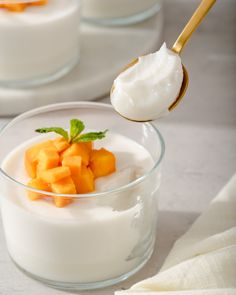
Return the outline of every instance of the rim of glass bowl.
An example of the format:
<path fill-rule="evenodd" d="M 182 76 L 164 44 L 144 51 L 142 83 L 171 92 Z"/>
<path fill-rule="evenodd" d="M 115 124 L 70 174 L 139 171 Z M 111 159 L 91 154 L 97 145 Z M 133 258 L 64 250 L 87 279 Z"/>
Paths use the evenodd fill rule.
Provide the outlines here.
<path fill-rule="evenodd" d="M 161 152 L 159 157 L 155 163 L 151 170 L 150 170 L 140 177 L 129 183 L 120 187 L 102 192 L 89 193 L 85 194 L 62 194 L 54 193 L 36 189 L 28 186 L 16 180 L 10 176 L 0 167 L 0 174 L 2 174 L 4 178 L 11 182 L 12 182 L 16 185 L 18 185 L 26 190 L 32 191 L 37 193 L 44 194 L 48 196 L 54 196 L 83 199 L 84 198 L 92 198 L 106 196 L 109 194 L 113 194 L 122 192 L 135 186 L 142 182 L 154 172 L 157 168 L 161 162 L 164 156 L 165 152 L 165 143 L 163 138 L 161 134 L 154 124 L 149 122 L 141 123 L 150 127 L 151 126 L 156 133 L 159 139 L 161 148 Z M 0 138 L 7 129 L 14 125 L 19 121 L 25 118 L 30 117 L 37 114 L 43 113 L 46 111 L 53 111 L 65 109 L 75 107 L 79 107 L 79 106 L 83 107 L 104 108 L 111 110 L 114 108 L 111 105 L 103 103 L 95 102 L 85 102 L 82 101 L 78 102 L 71 102 L 52 104 L 34 109 L 23 113 L 19 115 L 13 119 L 7 124 L 3 126 L 0 130 Z M 133 124 L 139 124 L 138 122 Z"/>

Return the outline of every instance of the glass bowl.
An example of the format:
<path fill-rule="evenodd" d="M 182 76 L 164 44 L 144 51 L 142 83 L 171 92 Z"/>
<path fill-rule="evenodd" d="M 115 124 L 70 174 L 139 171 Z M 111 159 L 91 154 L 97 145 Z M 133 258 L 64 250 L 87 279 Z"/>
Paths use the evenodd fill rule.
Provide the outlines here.
<path fill-rule="evenodd" d="M 129 25 L 141 22 L 153 16 L 159 12 L 162 6 L 162 0 L 118 0 L 86 0 L 83 4 L 82 16 L 85 21 L 99 25 L 108 26 L 114 26 Z"/>
<path fill-rule="evenodd" d="M 79 44 L 79 28 L 80 20 L 81 0 L 50 0 L 44 5 L 35 5 L 36 0 L 0 0 L 0 86 L 5 87 L 27 87 L 39 85 L 51 82 L 60 78 L 70 72 L 77 64 L 79 60 Z M 26 5 L 22 10 L 18 9 L 19 5 Z M 8 5 L 7 7 L 2 4 Z"/>
<path fill-rule="evenodd" d="M 155 243 L 158 209 L 157 205 L 161 173 L 161 164 L 164 154 L 164 141 L 156 127 L 150 123 L 135 123 L 125 120 L 116 113 L 110 105 L 90 102 L 72 102 L 51 105 L 35 109 L 18 116 L 2 129 L 0 133 L 0 155 L 1 207 L 3 224 L 9 255 L 17 266 L 29 276 L 50 286 L 63 289 L 76 290 L 94 289 L 112 285 L 126 279 L 141 269 L 151 256 Z M 47 202 L 47 207 L 39 208 L 40 204 L 27 199 L 27 192 L 43 192 L 26 186 L 19 165 L 24 165 L 22 157 L 18 158 L 16 153 L 25 142 L 37 136 L 34 130 L 39 127 L 48 126 L 59 126 L 66 127 L 71 118 L 78 118 L 83 121 L 90 130 L 103 130 L 108 128 L 112 132 L 127 137 L 144 148 L 149 153 L 153 160 L 153 167 L 143 175 L 129 183 L 107 191 L 88 194 L 66 195 L 51 193 L 47 193 L 48 197 L 73 198 L 73 204 L 60 209 Z M 120 160 L 117 154 L 117 162 Z"/>

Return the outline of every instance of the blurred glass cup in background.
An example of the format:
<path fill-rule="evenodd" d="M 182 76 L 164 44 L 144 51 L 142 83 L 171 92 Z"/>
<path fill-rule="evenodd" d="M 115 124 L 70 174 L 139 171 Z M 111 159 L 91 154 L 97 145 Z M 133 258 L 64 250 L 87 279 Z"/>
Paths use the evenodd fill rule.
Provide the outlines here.
<path fill-rule="evenodd" d="M 24 87 L 42 84 L 58 79 L 66 74 L 78 63 L 79 57 L 79 29 L 81 0 L 51 0 L 41 6 L 38 0 L 0 1 L 0 86 L 13 87 Z"/>
<path fill-rule="evenodd" d="M 100 25 L 127 25 L 141 22 L 153 16 L 161 10 L 162 4 L 162 0 L 107 0 L 84 0 L 83 3 L 82 16 L 85 21 L 94 23 Z"/>

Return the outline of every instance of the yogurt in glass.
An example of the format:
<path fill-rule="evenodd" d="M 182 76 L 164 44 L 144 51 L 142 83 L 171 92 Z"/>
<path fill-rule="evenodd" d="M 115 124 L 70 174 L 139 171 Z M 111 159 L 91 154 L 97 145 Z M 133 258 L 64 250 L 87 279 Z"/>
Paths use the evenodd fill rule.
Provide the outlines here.
<path fill-rule="evenodd" d="M 111 285 L 125 279 L 139 270 L 148 260 L 152 253 L 155 241 L 157 213 L 157 199 L 160 183 L 160 164 L 164 154 L 164 142 L 159 132 L 150 124 L 134 124 L 122 119 L 110 106 L 94 103 L 68 103 L 44 107 L 26 113 L 13 120 L 0 134 L 0 144 L 6 142 L 0 156 L 1 166 L 0 172 L 2 203 L 2 216 L 7 245 L 9 253 L 16 265 L 30 276 L 51 286 L 66 289 L 92 289 Z M 96 189 L 92 194 L 72 195 L 73 201 L 70 205 L 63 208 L 56 208 L 50 200 L 39 200 L 34 202 L 27 199 L 27 191 L 35 190 L 24 185 L 27 181 L 27 176 L 24 169 L 23 158 L 24 151 L 37 141 L 42 141 L 42 136 L 35 136 L 33 130 L 42 125 L 49 126 L 53 123 L 58 126 L 64 126 L 68 119 L 77 115 L 92 130 L 99 130 L 110 129 L 107 137 L 100 142 L 94 143 L 97 148 L 102 146 L 113 152 L 117 159 L 117 171 L 109 176 L 96 180 Z M 69 195 L 58 195 L 64 197 Z"/>
<path fill-rule="evenodd" d="M 14 12 L 4 8 L 0 8 L 0 85 L 7 86 L 27 86 L 45 83 L 59 78 L 67 73 L 78 63 L 79 57 L 79 33 L 80 11 L 80 0 L 49 0 L 45 5 L 39 6 L 29 6 L 24 10 L 20 12 Z M 0 1 L 1 4 L 5 1 Z"/>

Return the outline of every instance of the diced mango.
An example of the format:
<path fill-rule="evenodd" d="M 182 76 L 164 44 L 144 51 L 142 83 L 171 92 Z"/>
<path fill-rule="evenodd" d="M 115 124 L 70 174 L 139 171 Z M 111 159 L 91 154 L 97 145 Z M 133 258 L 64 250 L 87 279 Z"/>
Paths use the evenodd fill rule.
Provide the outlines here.
<path fill-rule="evenodd" d="M 29 161 L 29 160 L 26 156 L 24 159 L 25 168 L 29 176 L 29 177 L 34 178 L 35 178 L 37 174 L 36 170 L 37 172 L 37 161 L 32 161 L 34 162 Z"/>
<path fill-rule="evenodd" d="M 77 191 L 77 193 L 81 194 L 86 193 L 88 193 L 94 191 L 95 187 L 94 182 L 94 176 L 90 168 L 85 166 L 86 165 L 82 165 L 81 174 L 81 175 L 75 182 L 76 187 Z"/>
<path fill-rule="evenodd" d="M 93 142 L 91 141 L 89 142 L 84 142 L 83 144 L 87 146 L 87 148 L 91 151 L 93 148 Z"/>
<path fill-rule="evenodd" d="M 40 0 L 36 2 L 32 2 L 29 4 L 33 6 L 37 6 L 46 5 L 48 2 L 48 0 Z"/>
<path fill-rule="evenodd" d="M 58 167 L 43 171 L 39 171 L 38 175 L 44 182 L 49 183 L 51 184 L 59 181 L 62 179 L 67 177 L 71 175 L 71 173 L 69 167 L 61 166 Z"/>
<path fill-rule="evenodd" d="M 10 4 L 4 4 L 5 8 L 6 8 L 10 11 L 15 12 L 20 12 L 24 11 L 27 5 L 26 3 L 14 3 Z"/>
<path fill-rule="evenodd" d="M 71 174 L 71 176 L 76 186 L 76 190 L 77 189 L 78 183 L 78 179 L 79 179 L 81 175 L 82 163 L 82 158 L 79 156 L 67 156 L 69 157 L 64 157 L 62 161 L 62 166 L 66 166 L 70 168 Z"/>
<path fill-rule="evenodd" d="M 28 6 L 39 6 L 47 4 L 48 0 L 39 0 L 35 2 L 23 3 L 14 3 L 0 4 L 0 8 L 5 8 L 9 10 L 9 11 L 16 12 L 21 12 L 25 10 Z"/>
<path fill-rule="evenodd" d="M 66 206 L 73 202 L 72 198 L 66 197 L 61 197 L 57 196 L 59 197 L 54 196 L 53 199 L 54 203 L 56 206 L 57 207 L 61 208 Z"/>
<path fill-rule="evenodd" d="M 59 182 L 52 183 L 51 188 L 54 193 L 63 194 L 76 194 L 76 188 L 74 183 L 71 177 L 67 177 L 57 181 Z M 72 202 L 72 198 L 66 197 L 55 196 L 53 197 L 55 205 L 58 207 L 64 207 L 71 203 Z"/>
<path fill-rule="evenodd" d="M 116 171 L 116 159 L 113 153 L 103 148 L 102 148 L 98 150 L 92 150 L 90 157 L 90 166 L 95 178 L 96 178 L 108 175 Z"/>
<path fill-rule="evenodd" d="M 69 176 L 51 184 L 51 186 L 52 192 L 60 194 L 76 194 L 76 189 L 73 181 L 71 177 Z"/>
<path fill-rule="evenodd" d="M 64 138 L 63 137 L 60 137 L 56 138 L 54 141 L 53 139 L 53 144 L 54 144 L 58 152 L 60 153 L 62 152 L 70 146 L 69 142 Z"/>
<path fill-rule="evenodd" d="M 69 157 L 64 157 L 62 161 L 62 166 L 66 166 L 70 168 L 71 175 L 73 176 L 80 177 L 81 171 L 82 162 L 82 158 L 79 156 L 67 156 Z"/>
<path fill-rule="evenodd" d="M 59 137 L 55 139 L 42 142 L 33 146 L 26 150 L 25 155 L 25 168 L 31 178 L 28 185 L 34 188 L 47 192 L 53 192 L 53 201 L 57 207 L 65 207 L 73 201 L 73 196 L 66 197 L 62 195 L 83 194 L 93 192 L 95 189 L 95 178 L 108 175 L 116 171 L 116 159 L 113 153 L 103 148 L 96 150 L 93 149 L 93 142 L 84 142 L 70 143 L 62 137 Z M 37 200 L 48 196 L 47 193 L 37 193 L 28 191 L 28 197 L 32 200 Z M 55 194 L 61 194 L 61 197 Z"/>
<path fill-rule="evenodd" d="M 49 185 L 41 180 L 42 179 L 36 178 L 35 179 L 31 179 L 28 183 L 28 186 L 33 188 L 41 190 L 50 192 L 51 191 Z M 30 200 L 36 200 L 41 199 L 46 196 L 46 195 L 39 193 L 31 191 L 28 191 L 28 196 Z"/>
<path fill-rule="evenodd" d="M 38 160 L 38 155 L 41 149 L 49 148 L 56 149 L 51 140 L 47 140 L 49 141 L 42 142 L 33 146 L 26 150 L 25 155 L 25 167 L 28 174 L 31 178 L 35 178 L 36 176 L 36 172 Z"/>
<path fill-rule="evenodd" d="M 42 149 L 39 153 L 37 159 L 38 159 L 37 172 L 41 171 L 46 170 L 57 167 L 59 163 L 59 155 L 57 151 L 53 149 L 49 148 L 45 148 L 47 149 Z"/>
<path fill-rule="evenodd" d="M 63 161 L 63 158 L 70 156 L 80 156 L 82 159 L 82 163 L 87 166 L 89 163 L 89 161 L 90 151 L 85 143 L 73 143 L 70 147 L 63 152 L 62 151 L 61 157 L 61 161 Z"/>

